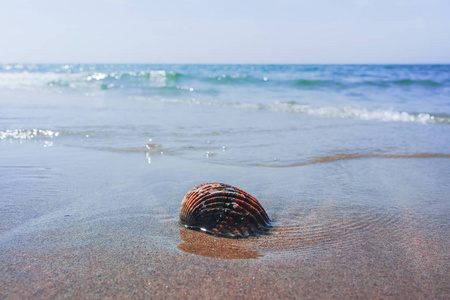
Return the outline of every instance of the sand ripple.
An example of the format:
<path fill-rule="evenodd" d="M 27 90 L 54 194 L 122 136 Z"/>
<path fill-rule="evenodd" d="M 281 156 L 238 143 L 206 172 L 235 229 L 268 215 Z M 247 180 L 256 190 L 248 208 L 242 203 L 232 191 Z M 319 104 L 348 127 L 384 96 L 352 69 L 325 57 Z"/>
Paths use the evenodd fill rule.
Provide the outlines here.
<path fill-rule="evenodd" d="M 181 241 L 178 246 L 178 250 L 207 257 L 233 259 L 256 259 L 264 257 L 266 259 L 275 259 L 305 256 L 305 257 L 323 252 L 328 252 L 329 250 L 344 251 L 358 245 L 371 243 L 372 240 L 379 240 L 382 236 L 385 241 L 387 236 L 390 243 L 401 244 L 405 242 L 402 232 L 402 219 L 401 214 L 394 210 L 386 210 L 376 207 L 354 206 L 344 207 L 329 206 L 310 209 L 308 213 L 293 216 L 278 216 L 274 222 L 270 234 L 248 239 L 241 240 L 220 238 L 187 229 L 180 229 L 180 237 Z"/>

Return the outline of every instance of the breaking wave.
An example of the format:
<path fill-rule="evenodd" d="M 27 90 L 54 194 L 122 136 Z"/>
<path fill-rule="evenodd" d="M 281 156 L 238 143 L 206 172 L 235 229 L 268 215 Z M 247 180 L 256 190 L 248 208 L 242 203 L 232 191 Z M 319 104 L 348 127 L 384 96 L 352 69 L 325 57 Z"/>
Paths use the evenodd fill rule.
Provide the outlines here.
<path fill-rule="evenodd" d="M 193 65 L 78 65 L 7 65 L 0 66 L 0 88 L 7 89 L 23 89 L 27 90 L 56 88 L 85 89 L 141 88 L 182 87 L 189 89 L 201 90 L 208 86 L 225 86 L 279 87 L 304 90 L 335 90 L 350 89 L 363 87 L 374 88 L 419 88 L 427 90 L 439 90 L 443 88 L 450 88 L 450 77 L 449 72 L 446 68 L 437 66 L 423 66 L 423 72 L 411 73 L 410 66 L 397 67 L 388 71 L 376 66 L 367 67 L 357 66 L 322 66 L 312 67 L 296 65 L 265 65 L 260 66 L 242 65 L 226 65 L 222 66 L 212 65 L 197 66 Z M 440 72 L 433 75 L 429 75 L 429 68 L 433 68 Z"/>
<path fill-rule="evenodd" d="M 450 124 L 450 116 L 442 114 L 418 113 L 413 113 L 390 110 L 375 110 L 371 111 L 365 108 L 350 106 L 337 107 L 327 106 L 319 106 L 305 105 L 293 103 L 287 103 L 277 102 L 269 106 L 270 110 L 310 115 L 337 118 L 344 118 L 357 119 L 371 121 L 398 122 L 413 122 L 425 124 Z"/>
<path fill-rule="evenodd" d="M 154 71 L 145 71 L 135 72 L 131 71 L 107 72 L 88 72 L 68 73 L 46 72 L 31 72 L 27 71 L 21 72 L 0 72 L 0 89 L 21 90 L 49 90 L 57 88 L 67 88 L 73 90 L 99 89 L 103 90 L 117 88 L 170 88 L 189 91 L 190 87 L 178 86 L 177 83 L 180 79 L 187 76 L 179 73 L 161 70 Z"/>
<path fill-rule="evenodd" d="M 269 110 L 275 112 L 291 113 L 331 118 L 354 119 L 369 121 L 394 122 L 409 122 L 425 124 L 450 124 L 450 115 L 445 114 L 421 113 L 396 111 L 391 109 L 387 110 L 369 110 L 363 107 L 349 106 L 343 106 L 339 107 L 331 106 L 317 106 L 306 104 L 298 104 L 294 101 L 286 102 L 277 101 L 271 104 L 253 103 L 232 103 L 215 100 L 210 101 L 206 100 L 192 99 L 155 98 L 137 97 L 131 97 L 134 99 L 152 101 L 158 100 L 163 102 L 193 105 L 199 105 L 225 107 L 231 107 L 239 109 L 256 110 Z"/>

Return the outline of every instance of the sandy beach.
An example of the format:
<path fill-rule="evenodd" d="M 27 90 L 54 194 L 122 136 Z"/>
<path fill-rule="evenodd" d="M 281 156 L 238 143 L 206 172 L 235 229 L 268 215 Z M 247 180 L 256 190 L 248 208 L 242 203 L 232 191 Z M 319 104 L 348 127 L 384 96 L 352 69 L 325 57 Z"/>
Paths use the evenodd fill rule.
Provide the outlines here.
<path fill-rule="evenodd" d="M 27 64 L 3 66 L 0 70 L 0 175 L 0 299 L 353 299 L 450 299 L 450 101 L 450 67 L 445 65 L 233 65 Z M 181 200 L 191 188 L 207 182 L 221 182 L 237 187 L 257 198 L 273 222 L 267 235 L 245 239 L 220 238 L 184 228 L 179 219 Z"/>
<path fill-rule="evenodd" d="M 46 196 L 46 205 L 20 206 L 21 218 L 2 219 L 0 241 L 0 299 L 94 298 L 211 299 L 242 297 L 253 299 L 303 298 L 366 299 L 370 298 L 399 299 L 446 299 L 449 294 L 450 265 L 447 187 L 435 190 L 436 181 L 423 182 L 427 174 L 415 174 L 411 169 L 427 167 L 440 174 L 448 173 L 448 158 L 363 158 L 326 162 L 290 168 L 270 169 L 255 174 L 254 168 L 244 169 L 217 165 L 182 162 L 173 157 L 160 158 L 160 163 L 149 168 L 141 163 L 145 157 L 139 153 L 120 153 L 58 148 L 45 149 L 32 144 L 21 146 L 22 154 L 2 149 L 4 160 L 16 155 L 30 158 L 22 161 L 25 166 L 39 156 L 34 168 L 9 167 L 9 174 L 15 173 L 8 186 L 16 192 L 15 207 L 21 201 L 39 203 Z M 241 240 L 220 238 L 183 228 L 178 221 L 180 200 L 188 189 L 204 179 L 206 175 L 213 180 L 237 183 L 259 198 L 274 222 L 270 235 Z M 361 191 L 376 188 L 386 201 L 376 201 L 370 196 L 360 195 Z M 33 184 L 19 188 L 15 184 L 28 178 Z M 323 174 L 323 184 L 310 178 L 316 174 Z M 395 170 L 395 183 L 383 176 Z M 86 165 L 90 165 L 89 172 L 82 171 Z M 6 174 L 2 168 L 3 180 L 8 180 Z M 76 157 L 68 163 L 66 157 Z M 424 199 L 425 194 L 433 198 Z"/>

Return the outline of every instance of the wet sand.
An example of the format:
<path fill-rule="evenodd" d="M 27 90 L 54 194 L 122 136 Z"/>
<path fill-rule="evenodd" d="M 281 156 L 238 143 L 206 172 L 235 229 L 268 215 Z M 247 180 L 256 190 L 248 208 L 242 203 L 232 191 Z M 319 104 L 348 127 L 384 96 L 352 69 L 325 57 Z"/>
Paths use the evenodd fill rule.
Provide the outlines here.
<path fill-rule="evenodd" d="M 289 168 L 237 167 L 197 163 L 179 160 L 175 157 L 161 157 L 148 166 L 142 153 L 115 153 L 96 150 L 56 148 L 46 149 L 22 145 L 19 153 L 4 149 L 2 165 L 3 195 L 8 195 L 0 223 L 0 299 L 94 298 L 211 299 L 244 297 L 252 299 L 308 298 L 345 299 L 447 299 L 450 294 L 450 207 L 448 200 L 449 159 L 444 157 L 389 158 L 369 157 L 333 161 Z M 207 181 L 220 181 L 238 186 L 257 197 L 275 222 L 269 235 L 242 240 L 220 238 L 183 228 L 178 222 L 179 205 L 183 196 L 192 186 Z"/>
<path fill-rule="evenodd" d="M 425 234 L 414 228 L 404 230 L 409 242 L 403 245 L 394 244 L 387 233 L 383 238 L 369 239 L 364 243 L 343 249 L 331 246 L 309 253 L 278 258 L 274 255 L 265 257 L 263 241 L 240 241 L 217 238 L 197 232 L 179 229 L 178 252 L 170 242 L 177 242 L 172 229 L 158 237 L 146 238 L 144 227 L 155 226 L 145 218 L 129 220 L 120 219 L 100 220 L 88 230 L 60 231 L 50 231 L 23 240 L 9 251 L 3 252 L 1 260 L 1 298 L 131 298 L 220 298 L 241 297 L 270 299 L 277 298 L 347 298 L 446 299 L 449 294 L 449 270 L 448 243 L 436 236 Z"/>

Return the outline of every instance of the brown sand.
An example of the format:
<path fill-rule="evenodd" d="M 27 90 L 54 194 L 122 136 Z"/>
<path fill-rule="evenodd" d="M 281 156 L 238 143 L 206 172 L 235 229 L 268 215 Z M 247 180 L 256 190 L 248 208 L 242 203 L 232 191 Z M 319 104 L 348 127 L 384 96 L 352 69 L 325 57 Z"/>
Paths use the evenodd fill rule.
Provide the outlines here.
<path fill-rule="evenodd" d="M 38 299 L 67 298 L 90 299 L 96 298 L 211 299 L 236 298 L 263 299 L 323 298 L 332 299 L 448 299 L 450 292 L 450 267 L 449 242 L 439 234 L 418 226 L 405 220 L 398 227 L 403 238 L 400 242 L 392 236 L 398 236 L 400 232 L 392 232 L 393 226 L 384 226 L 374 223 L 370 230 L 358 230 L 358 243 L 341 244 L 345 235 L 322 247 L 308 247 L 302 251 L 295 251 L 295 241 L 290 241 L 290 248 L 285 248 L 290 236 L 276 237 L 285 233 L 276 227 L 270 236 L 244 240 L 220 238 L 182 228 L 173 219 L 163 223 L 156 223 L 145 217 L 116 219 L 111 216 L 88 221 L 81 227 L 67 227 L 22 236 L 0 257 L 0 299 Z M 160 236 L 145 236 L 156 229 Z M 316 233 L 319 240 L 323 237 Z"/>
<path fill-rule="evenodd" d="M 113 153 L 100 152 L 85 164 L 70 163 L 70 173 L 45 171 L 48 176 L 39 176 L 39 184 L 25 189 L 25 197 L 20 198 L 24 185 L 14 191 L 10 207 L 4 204 L 4 211 L 26 212 L 26 216 L 18 214 L 7 223 L 3 218 L 0 236 L 0 299 L 113 299 L 117 298 L 184 299 L 450 299 L 450 254 L 448 194 L 448 159 L 359 159 L 341 160 L 337 163 L 314 164 L 300 168 L 270 169 L 229 169 L 219 166 L 215 174 L 224 174 L 230 177 L 215 177 L 231 184 L 241 182 L 240 186 L 258 198 L 274 221 L 274 226 L 269 235 L 258 238 L 236 240 L 216 237 L 185 229 L 178 222 L 179 206 L 183 195 L 203 178 L 209 169 L 200 169 L 195 165 L 141 167 L 139 158 Z M 23 174 L 34 174 L 32 170 L 24 169 Z M 29 182 L 18 177 L 17 183 Z M 88 172 L 83 168 L 86 164 L 91 166 Z M 40 207 L 39 199 L 47 205 Z M 89 156 L 77 155 L 81 160 Z M 103 159 L 105 164 L 94 163 Z"/>

